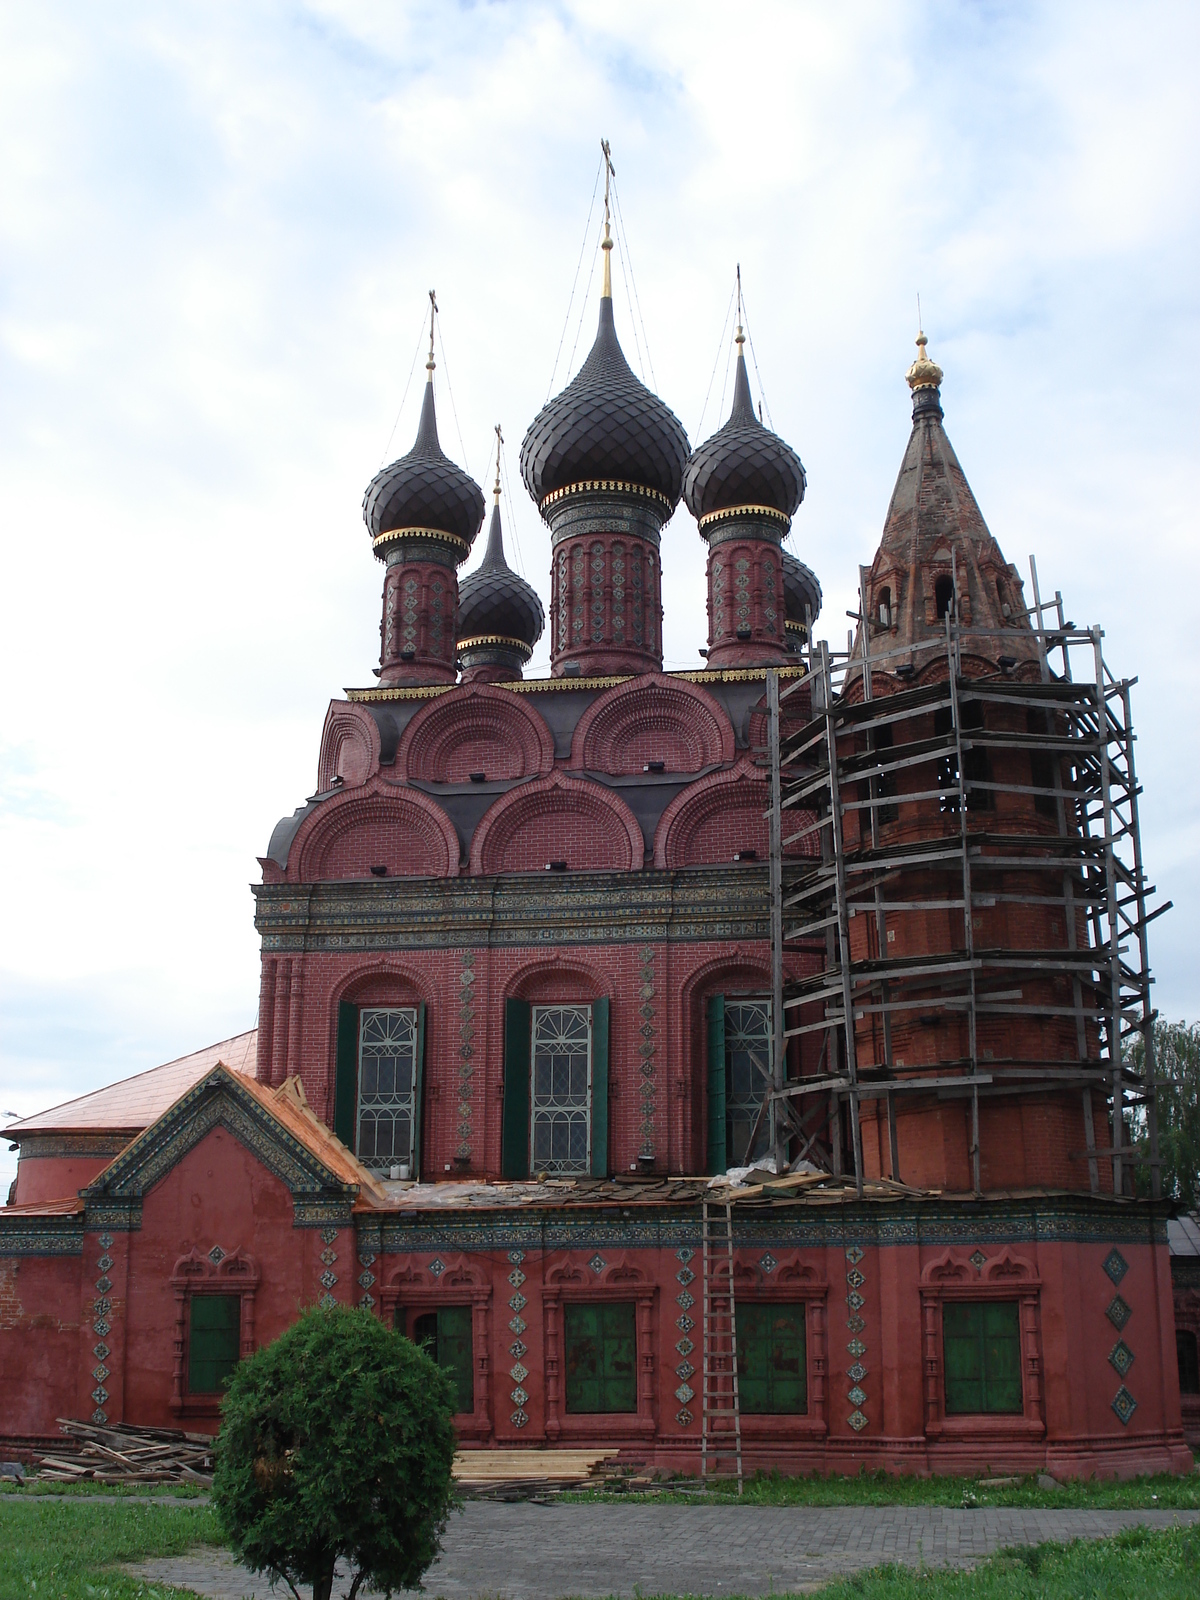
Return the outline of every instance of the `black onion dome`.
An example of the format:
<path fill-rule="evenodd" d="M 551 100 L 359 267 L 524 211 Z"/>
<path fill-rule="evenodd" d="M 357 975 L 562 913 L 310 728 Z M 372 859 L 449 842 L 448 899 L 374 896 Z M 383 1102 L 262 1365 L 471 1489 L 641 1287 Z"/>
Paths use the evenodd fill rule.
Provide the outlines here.
<path fill-rule="evenodd" d="M 816 621 L 823 599 L 821 587 L 815 574 L 802 562 L 788 551 L 781 550 L 786 622 L 806 625 L 806 607 L 811 609 L 812 620 Z"/>
<path fill-rule="evenodd" d="M 580 481 L 599 480 L 634 484 L 664 496 L 673 507 L 678 502 L 689 445 L 685 431 L 669 407 L 635 377 L 624 356 L 616 336 L 611 297 L 601 298 L 598 333 L 590 354 L 572 382 L 542 408 L 526 432 L 520 452 L 521 475 L 532 498 L 540 506 L 547 496 Z"/>
<path fill-rule="evenodd" d="M 688 463 L 683 488 L 685 502 L 697 520 L 714 512 L 746 505 L 765 506 L 790 519 L 802 501 L 807 480 L 800 458 L 790 446 L 762 424 L 753 409 L 743 351 L 739 348 L 732 411 L 727 423 L 694 451 Z"/>
<path fill-rule="evenodd" d="M 499 505 L 493 509 L 485 555 L 480 567 L 462 579 L 459 587 L 458 634 L 460 642 L 483 637 L 495 637 L 518 640 L 532 649 L 543 632 L 545 619 L 542 603 L 532 585 L 509 568 L 504 556 Z"/>
<path fill-rule="evenodd" d="M 363 516 L 373 538 L 400 529 L 429 529 L 453 535 L 469 545 L 477 535 L 484 517 L 484 498 L 481 489 L 467 473 L 444 454 L 438 440 L 432 381 L 427 384 L 415 445 L 409 453 L 381 470 L 369 484 L 364 497 Z"/>

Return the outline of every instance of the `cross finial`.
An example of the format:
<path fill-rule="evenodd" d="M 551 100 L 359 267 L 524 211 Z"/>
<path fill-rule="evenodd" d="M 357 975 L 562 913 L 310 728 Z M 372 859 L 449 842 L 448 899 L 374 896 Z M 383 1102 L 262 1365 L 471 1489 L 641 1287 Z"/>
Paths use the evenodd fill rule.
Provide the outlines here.
<path fill-rule="evenodd" d="M 503 442 L 501 424 L 497 423 L 495 427 L 496 441 L 496 463 L 494 489 L 495 502 L 498 506 L 501 493 L 500 472 L 500 453 Z"/>
<path fill-rule="evenodd" d="M 745 336 L 743 328 L 742 293 L 740 270 L 740 263 L 738 263 L 736 276 L 737 284 L 737 325 L 735 341 L 739 348 L 745 341 Z"/>
<path fill-rule="evenodd" d="M 602 298 L 612 299 L 611 272 L 611 253 L 613 246 L 610 228 L 610 180 L 615 177 L 615 169 L 611 161 L 611 149 L 608 139 L 601 139 L 601 145 L 605 169 L 605 191 L 604 204 L 605 210 L 604 237 L 601 244 L 604 255 Z"/>
<path fill-rule="evenodd" d="M 431 306 L 430 319 L 429 352 L 425 370 L 431 375 L 429 381 L 432 382 L 432 374 L 435 369 L 434 350 L 434 320 L 438 309 L 436 299 L 436 290 L 430 289 L 429 296 Z"/>

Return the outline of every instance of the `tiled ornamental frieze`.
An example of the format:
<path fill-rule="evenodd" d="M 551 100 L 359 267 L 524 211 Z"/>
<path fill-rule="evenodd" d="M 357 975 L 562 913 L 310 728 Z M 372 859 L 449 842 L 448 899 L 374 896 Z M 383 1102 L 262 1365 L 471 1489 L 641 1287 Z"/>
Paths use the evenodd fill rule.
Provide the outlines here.
<path fill-rule="evenodd" d="M 662 669 L 660 529 L 672 509 L 663 496 L 633 485 L 581 483 L 550 497 L 540 508 L 551 529 L 551 669 L 558 676 L 567 662 L 578 663 L 581 673 L 647 672 Z"/>

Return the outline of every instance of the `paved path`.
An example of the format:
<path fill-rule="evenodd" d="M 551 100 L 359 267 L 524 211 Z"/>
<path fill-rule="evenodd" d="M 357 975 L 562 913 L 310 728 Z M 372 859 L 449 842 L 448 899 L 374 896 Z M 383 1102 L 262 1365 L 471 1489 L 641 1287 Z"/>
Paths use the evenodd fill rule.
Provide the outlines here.
<path fill-rule="evenodd" d="M 633 1505 L 549 1506 L 470 1502 L 449 1524 L 443 1555 L 426 1578 L 426 1595 L 436 1599 L 555 1600 L 562 1596 L 776 1594 L 811 1587 L 836 1576 L 893 1560 L 912 1565 L 968 1566 L 1000 1547 L 1108 1535 L 1135 1524 L 1163 1527 L 1200 1520 L 1199 1512 L 911 1507 L 766 1508 Z M 133 1569 L 139 1576 L 189 1589 L 211 1600 L 263 1600 L 288 1594 L 246 1574 L 226 1553 L 199 1553 L 188 1557 L 148 1562 Z"/>

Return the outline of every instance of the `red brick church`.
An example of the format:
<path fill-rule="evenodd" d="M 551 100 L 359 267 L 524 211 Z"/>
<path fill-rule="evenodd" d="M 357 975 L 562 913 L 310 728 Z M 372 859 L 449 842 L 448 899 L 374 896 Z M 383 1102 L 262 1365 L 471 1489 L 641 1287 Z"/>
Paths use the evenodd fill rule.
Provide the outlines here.
<path fill-rule="evenodd" d="M 522 480 L 551 531 L 549 677 L 522 677 L 546 621 L 541 599 L 505 562 L 498 477 L 483 563 L 459 581 L 486 516 L 483 492 L 439 445 L 432 352 L 416 444 L 368 485 L 363 514 L 384 577 L 378 683 L 331 702 L 320 741 L 315 793 L 273 831 L 255 890 L 262 957 L 258 1030 L 17 1123 L 19 1177 L 0 1222 L 0 1433 L 10 1441 L 53 1437 L 57 1416 L 215 1429 L 222 1382 L 238 1359 L 278 1334 L 303 1305 L 327 1299 L 371 1309 L 427 1343 L 458 1384 L 460 1439 L 473 1446 L 615 1444 L 651 1467 L 722 1465 L 737 1431 L 747 1469 L 944 1471 L 1003 1466 L 1068 1474 L 1186 1468 L 1164 1208 L 1089 1182 L 1077 1090 L 1002 1124 L 1003 1153 L 973 1183 L 967 1127 L 936 1093 L 908 1098 L 891 1166 L 880 1118 L 861 1124 L 866 1178 L 852 1182 L 851 1130 L 831 1120 L 810 1138 L 784 1135 L 785 1161 L 734 1180 L 766 1152 L 774 1026 L 768 881 L 767 674 L 801 686 L 786 702 L 793 732 L 813 716 L 802 652 L 822 602 L 817 578 L 783 546 L 806 489 L 800 458 L 756 416 L 739 338 L 732 414 L 695 452 L 673 412 L 630 371 L 614 330 L 607 238 L 598 334 L 583 368 L 529 425 L 520 453 Z M 923 355 L 911 372 L 913 429 L 874 572 L 913 638 L 942 626 L 939 575 L 953 562 L 966 610 L 1012 601 L 1013 657 L 1031 655 L 1016 579 L 983 521 L 941 424 L 940 373 Z M 696 521 L 708 571 L 708 644 L 700 670 L 663 671 L 661 529 L 682 499 Z M 828 1077 L 820 1030 L 790 1029 L 779 1082 Z M 822 961 L 804 945 L 786 948 L 784 982 L 800 993 Z M 798 812 L 791 862 L 817 856 L 817 812 Z M 899 786 L 895 807 L 918 838 L 927 812 Z M 705 1248 L 704 1203 L 720 1225 Z"/>

